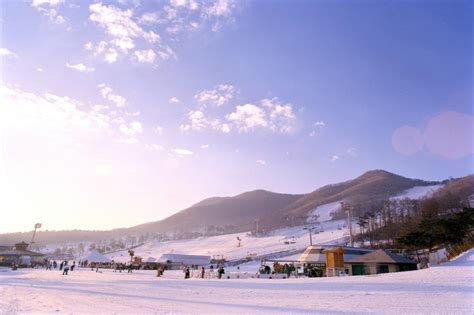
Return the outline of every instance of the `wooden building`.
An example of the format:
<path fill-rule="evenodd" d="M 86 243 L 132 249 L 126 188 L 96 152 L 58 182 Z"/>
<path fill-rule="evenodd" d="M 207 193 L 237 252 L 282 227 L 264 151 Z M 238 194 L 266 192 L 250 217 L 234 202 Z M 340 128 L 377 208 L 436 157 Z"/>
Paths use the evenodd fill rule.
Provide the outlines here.
<path fill-rule="evenodd" d="M 417 264 L 413 261 L 403 256 L 394 253 L 389 250 L 384 249 L 380 249 L 358 257 L 350 259 L 344 263 L 349 271 L 350 275 L 369 275 L 393 272 L 408 271 L 417 269 Z"/>

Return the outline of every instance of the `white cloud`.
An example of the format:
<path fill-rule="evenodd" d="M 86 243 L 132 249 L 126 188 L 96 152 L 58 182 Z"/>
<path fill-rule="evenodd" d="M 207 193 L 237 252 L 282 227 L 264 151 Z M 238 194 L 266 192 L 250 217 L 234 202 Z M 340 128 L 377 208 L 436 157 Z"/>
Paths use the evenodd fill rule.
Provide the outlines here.
<path fill-rule="evenodd" d="M 202 146 L 201 144 L 201 149 L 207 149 L 211 146 L 208 144 L 203 144 Z"/>
<path fill-rule="evenodd" d="M 127 54 L 129 50 L 136 48 L 135 39 L 142 38 L 149 43 L 153 44 L 158 43 L 161 39 L 159 35 L 153 31 L 145 31 L 133 18 L 133 12 L 131 9 L 123 10 L 117 7 L 104 5 L 101 3 L 94 3 L 89 6 L 90 14 L 89 19 L 104 28 L 106 33 L 112 37 L 109 43 L 101 41 L 96 49 L 95 54 L 104 54 L 107 62 L 112 63 L 116 61 L 118 57 L 118 51 L 114 48 L 118 48 L 122 53 Z M 150 49 L 145 50 L 138 50 L 134 52 L 134 57 L 140 62 L 149 63 L 153 63 L 156 57 L 156 53 Z M 150 22 L 154 19 L 151 14 L 142 16 L 145 21 Z M 116 47 L 108 47 L 110 44 Z"/>
<path fill-rule="evenodd" d="M 139 143 L 139 140 L 134 137 L 128 137 L 130 138 L 125 138 L 117 139 L 116 141 L 117 143 L 128 144 L 135 144 Z"/>
<path fill-rule="evenodd" d="M 265 160 L 262 160 L 260 159 L 256 161 L 256 163 L 263 166 L 267 164 Z"/>
<path fill-rule="evenodd" d="M 32 2 L 32 6 L 36 6 L 35 7 L 43 5 L 55 6 L 61 4 L 62 4 L 66 1 L 64 0 L 33 0 Z"/>
<path fill-rule="evenodd" d="M 81 63 L 77 64 L 72 64 L 66 63 L 65 67 L 66 66 L 68 68 L 73 69 L 80 72 L 84 72 L 87 73 L 95 71 L 96 70 L 92 67 L 89 67 Z"/>
<path fill-rule="evenodd" d="M 158 54 L 162 60 L 174 59 L 176 60 L 177 58 L 175 53 L 170 47 L 166 45 L 167 46 L 163 46 L 161 50 L 158 53 Z"/>
<path fill-rule="evenodd" d="M 61 15 L 60 15 L 55 7 L 57 7 L 65 2 L 64 0 L 33 0 L 31 5 L 34 7 L 45 16 L 49 19 L 51 23 L 58 24 L 62 24 L 66 22 L 66 19 Z"/>
<path fill-rule="evenodd" d="M 113 94 L 113 89 L 103 83 L 98 85 L 100 91 L 103 98 L 108 100 L 116 104 L 117 107 L 124 107 L 126 104 L 126 98 L 117 94 Z"/>
<path fill-rule="evenodd" d="M 317 121 L 311 125 L 314 127 L 319 127 L 321 128 L 325 126 L 325 122 L 323 121 Z"/>
<path fill-rule="evenodd" d="M 184 8 L 190 10 L 195 10 L 199 9 L 199 3 L 195 0 L 170 0 L 170 5 L 174 7 L 180 8 Z"/>
<path fill-rule="evenodd" d="M 4 56 L 14 58 L 18 58 L 18 55 L 10 50 L 6 48 L 0 48 L 0 56 Z"/>
<path fill-rule="evenodd" d="M 351 147 L 347 149 L 346 152 L 349 156 L 356 157 L 358 156 L 358 150 L 356 148 L 352 147 Z"/>
<path fill-rule="evenodd" d="M 1 127 L 24 130 L 28 130 L 28 134 L 37 136 L 46 135 L 46 139 L 50 138 L 55 139 L 62 138 L 72 142 L 82 138 L 87 134 L 91 134 L 91 137 L 100 132 L 105 135 L 111 132 L 110 118 L 108 115 L 88 109 L 86 105 L 79 102 L 66 96 L 59 96 L 49 93 L 40 95 L 24 91 L 20 89 L 0 84 L 0 104 L 2 104 L 2 120 L 5 125 Z"/>
<path fill-rule="evenodd" d="M 178 103 L 181 101 L 176 97 L 172 97 L 169 99 L 169 103 Z"/>
<path fill-rule="evenodd" d="M 235 87 L 231 85 L 221 84 L 216 86 L 210 90 L 204 90 L 197 93 L 194 97 L 199 103 L 205 105 L 209 104 L 217 106 L 221 106 L 225 104 L 233 98 L 234 98 L 236 91 Z"/>
<path fill-rule="evenodd" d="M 142 124 L 141 123 L 137 121 L 133 121 L 128 124 L 123 124 L 119 125 L 119 130 L 124 134 L 131 137 L 135 136 L 143 132 Z"/>
<path fill-rule="evenodd" d="M 290 132 L 296 119 L 296 117 L 293 111 L 293 105 L 289 103 L 283 103 L 276 97 L 270 99 L 262 99 L 261 102 L 262 106 L 266 108 L 269 113 L 270 123 L 269 128 L 275 131 L 286 133 Z"/>
<path fill-rule="evenodd" d="M 235 6 L 235 4 L 233 0 L 216 0 L 211 6 L 207 7 L 204 11 L 204 15 L 208 17 L 227 17 L 231 15 L 232 11 Z"/>
<path fill-rule="evenodd" d="M 140 17 L 139 21 L 141 24 L 145 24 L 149 25 L 153 24 L 157 24 L 161 22 L 160 15 L 158 12 L 149 12 L 145 13 Z"/>
<path fill-rule="evenodd" d="M 152 129 L 153 133 L 160 135 L 164 134 L 163 133 L 164 128 L 160 126 L 157 126 Z"/>
<path fill-rule="evenodd" d="M 43 72 L 44 71 L 43 68 L 39 67 L 35 69 L 37 70 L 35 71 L 39 72 Z"/>
<path fill-rule="evenodd" d="M 194 154 L 192 151 L 186 149 L 176 148 L 177 149 L 172 149 L 171 152 L 172 153 L 180 157 L 190 156 Z"/>
<path fill-rule="evenodd" d="M 235 112 L 232 113 L 226 116 L 226 118 L 237 126 L 239 132 L 247 132 L 258 127 L 267 127 L 269 124 L 267 120 L 265 111 L 256 105 L 250 104 L 243 105 L 237 106 Z"/>
<path fill-rule="evenodd" d="M 339 160 L 339 156 L 337 155 L 333 155 L 330 160 L 331 162 L 335 162 L 335 161 Z"/>
<path fill-rule="evenodd" d="M 162 151 L 164 150 L 163 146 L 156 144 L 146 144 L 146 148 L 151 151 Z"/>
<path fill-rule="evenodd" d="M 150 32 L 145 32 L 143 35 L 145 39 L 146 40 L 150 43 L 158 43 L 161 39 L 161 37 L 159 35 L 152 31 L 148 31 Z"/>
<path fill-rule="evenodd" d="M 156 54 L 152 49 L 148 49 L 148 50 L 135 51 L 134 54 L 135 59 L 139 62 L 142 63 L 154 63 L 154 62 L 156 58 Z"/>
<path fill-rule="evenodd" d="M 313 137 L 317 134 L 316 131 L 315 132 L 314 130 L 310 132 L 309 135 L 311 137 Z"/>
<path fill-rule="evenodd" d="M 202 110 L 194 110 L 187 113 L 187 123 L 181 125 L 180 128 L 181 131 L 190 131 L 188 130 L 201 131 L 206 129 L 210 129 L 220 131 L 224 133 L 230 132 L 230 127 L 227 123 L 223 123 L 218 119 L 208 119 Z"/>

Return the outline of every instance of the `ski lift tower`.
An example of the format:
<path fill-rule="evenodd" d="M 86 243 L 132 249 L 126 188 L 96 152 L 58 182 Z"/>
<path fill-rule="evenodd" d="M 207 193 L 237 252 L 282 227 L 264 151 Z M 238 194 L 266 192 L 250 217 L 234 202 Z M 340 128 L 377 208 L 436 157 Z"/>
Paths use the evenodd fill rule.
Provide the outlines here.
<path fill-rule="evenodd" d="M 347 211 L 348 217 L 347 222 L 348 220 L 349 234 L 349 241 L 350 247 L 353 247 L 353 240 L 352 221 L 352 211 L 353 209 L 351 205 L 350 205 L 346 202 L 341 202 L 341 208 L 345 211 Z"/>
<path fill-rule="evenodd" d="M 34 244 L 36 242 L 34 241 L 35 239 L 37 229 L 41 228 L 42 226 L 42 224 L 41 223 L 37 223 L 34 225 L 34 229 L 32 237 L 30 244 Z"/>

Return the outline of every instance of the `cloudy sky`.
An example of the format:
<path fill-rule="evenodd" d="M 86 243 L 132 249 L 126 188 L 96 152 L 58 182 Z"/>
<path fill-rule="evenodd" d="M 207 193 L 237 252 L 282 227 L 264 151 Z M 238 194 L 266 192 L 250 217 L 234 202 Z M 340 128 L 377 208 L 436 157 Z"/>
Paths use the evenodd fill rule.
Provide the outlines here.
<path fill-rule="evenodd" d="M 232 195 L 259 188 L 280 192 L 297 193 L 309 192 L 323 185 L 353 178 L 370 169 L 385 169 L 405 176 L 433 180 L 462 176 L 473 172 L 472 30 L 473 10 L 471 1 L 287 1 L 178 0 L 164 1 L 145 0 L 101 1 L 55 0 L 7 1 L 0 2 L 0 125 L 0 207 L 1 211 L 0 232 L 27 230 L 36 222 L 42 222 L 47 229 L 103 229 L 126 226 L 161 219 L 206 197 Z"/>

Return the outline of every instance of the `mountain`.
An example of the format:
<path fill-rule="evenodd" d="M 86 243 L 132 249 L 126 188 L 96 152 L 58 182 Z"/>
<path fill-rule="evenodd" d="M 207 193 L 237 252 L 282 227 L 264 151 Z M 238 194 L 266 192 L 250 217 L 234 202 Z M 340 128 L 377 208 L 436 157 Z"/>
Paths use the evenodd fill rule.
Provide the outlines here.
<path fill-rule="evenodd" d="M 330 203 L 341 201 L 345 201 L 354 205 L 367 206 L 389 198 L 416 186 L 427 186 L 439 184 L 441 182 L 426 181 L 418 179 L 411 179 L 382 170 L 371 170 L 354 179 L 336 184 L 326 185 L 304 196 L 293 203 L 283 210 L 282 215 L 288 218 L 293 218 L 296 222 L 301 223 L 306 219 L 308 212 L 319 206 Z M 272 227 L 273 225 L 270 221 L 268 226 Z"/>
<path fill-rule="evenodd" d="M 248 231 L 255 229 L 255 220 L 259 221 L 259 231 L 267 231 L 285 226 L 303 224 L 306 220 L 309 213 L 319 206 L 342 201 L 347 201 L 357 209 L 366 210 L 389 198 L 400 194 L 414 187 L 436 185 L 442 183 L 407 178 L 382 170 L 369 171 L 354 179 L 340 183 L 321 187 L 308 194 L 284 194 L 261 190 L 254 190 L 230 197 L 214 197 L 203 200 L 163 220 L 143 224 L 129 228 L 106 231 L 69 231 L 72 237 L 67 237 L 68 231 L 40 231 L 37 235 L 38 242 L 56 237 L 64 241 L 75 241 L 116 238 L 125 235 L 142 235 L 148 233 L 178 232 L 183 237 L 193 237 L 195 232 L 210 234 L 217 234 Z M 446 191 L 455 197 L 472 194 L 474 175 L 443 182 L 444 186 L 439 191 Z M 0 234 L 0 244 L 6 241 L 22 239 L 28 240 L 30 233 Z"/>
<path fill-rule="evenodd" d="M 204 200 L 165 219 L 160 221 L 145 224 L 134 227 L 133 230 L 167 232 L 177 230 L 185 231 L 188 230 L 208 230 L 213 227 L 222 227 L 226 226 L 226 232 L 249 230 L 254 224 L 255 220 L 259 220 L 264 217 L 273 216 L 305 195 L 280 194 L 263 190 L 256 190 L 247 192 L 231 197 L 215 197 Z"/>

